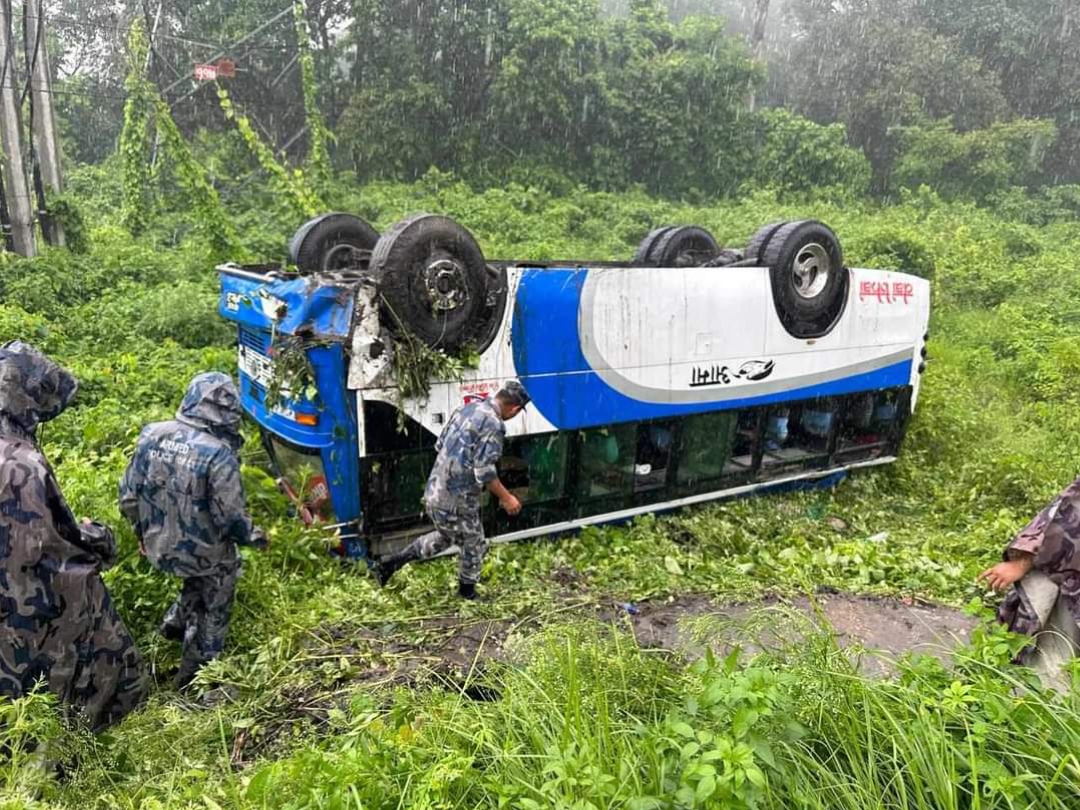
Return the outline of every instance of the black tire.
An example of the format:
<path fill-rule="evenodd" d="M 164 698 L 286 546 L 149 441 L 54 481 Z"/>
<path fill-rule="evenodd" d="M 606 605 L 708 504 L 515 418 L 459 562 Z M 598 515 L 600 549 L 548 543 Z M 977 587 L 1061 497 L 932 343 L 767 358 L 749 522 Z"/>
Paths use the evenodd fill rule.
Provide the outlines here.
<path fill-rule="evenodd" d="M 648 257 L 647 266 L 662 267 L 697 267 L 706 265 L 720 253 L 720 247 L 713 236 L 705 229 L 694 226 L 672 227 L 661 235 L 652 248 Z"/>
<path fill-rule="evenodd" d="M 753 261 L 762 265 L 762 255 L 779 229 L 788 223 L 785 221 L 773 222 L 761 228 L 756 232 L 747 245 L 744 251 L 744 256 L 747 261 Z"/>
<path fill-rule="evenodd" d="M 665 226 L 653 230 L 641 241 L 633 257 L 632 262 L 633 266 L 651 266 L 650 261 L 650 255 L 655 247 L 660 238 L 673 229 L 673 226 Z"/>
<path fill-rule="evenodd" d="M 329 272 L 358 269 L 362 253 L 372 251 L 379 238 L 379 234 L 372 226 L 360 218 L 344 213 L 328 213 L 310 220 L 300 227 L 290 241 L 288 255 L 289 261 L 297 266 L 301 273 Z"/>
<path fill-rule="evenodd" d="M 486 321 L 483 315 L 487 296 L 488 276 L 485 260 L 478 244 L 468 231 L 448 217 L 423 214 L 399 222 L 379 239 L 372 254 L 370 268 L 378 283 L 391 328 L 399 332 L 406 330 L 430 346 L 450 351 L 457 351 L 475 337 Z"/>
<path fill-rule="evenodd" d="M 846 302 L 849 284 L 849 273 L 843 263 L 843 253 L 838 239 L 829 227 L 818 221 L 809 220 L 787 223 L 774 233 L 761 257 L 761 264 L 769 268 L 774 301 L 779 316 L 788 332 L 797 338 L 815 338 L 826 334 L 837 321 Z"/>

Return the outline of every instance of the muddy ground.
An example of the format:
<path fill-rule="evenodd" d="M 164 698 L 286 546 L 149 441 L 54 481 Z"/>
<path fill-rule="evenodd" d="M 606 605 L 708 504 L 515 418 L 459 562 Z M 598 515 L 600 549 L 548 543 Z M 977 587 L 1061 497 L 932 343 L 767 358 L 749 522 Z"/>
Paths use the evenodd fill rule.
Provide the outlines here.
<path fill-rule="evenodd" d="M 753 649 L 776 649 L 791 645 L 815 630 L 832 629 L 842 647 L 857 646 L 873 653 L 861 657 L 862 668 L 869 674 L 887 674 L 889 659 L 910 651 L 935 655 L 944 660 L 975 626 L 975 620 L 952 608 L 890 599 L 837 594 L 820 594 L 787 600 L 776 598 L 741 604 L 723 603 L 703 595 L 689 595 L 631 604 L 585 598 L 569 601 L 558 611 L 562 619 L 594 619 L 632 631 L 643 647 L 664 649 L 691 659 L 701 655 L 706 645 L 722 651 L 736 645 Z M 463 619 L 458 616 L 431 617 L 413 622 L 380 627 L 323 627 L 311 640 L 310 649 L 317 654 L 321 646 L 326 656 L 352 655 L 366 662 L 362 671 L 352 673 L 350 680 L 377 683 L 408 683 L 426 674 L 460 676 L 481 668 L 488 660 L 504 660 L 510 647 L 553 619 L 550 615 L 520 619 Z"/>
<path fill-rule="evenodd" d="M 489 662 L 513 659 L 515 647 L 555 619 L 597 621 L 633 632 L 642 648 L 662 649 L 689 661 L 703 654 L 706 645 L 721 654 L 737 645 L 743 650 L 788 649 L 819 629 L 831 629 L 840 645 L 868 651 L 858 658 L 863 671 L 873 676 L 888 676 L 891 659 L 910 651 L 946 658 L 970 632 L 977 622 L 953 608 L 889 599 L 829 593 L 791 599 L 774 598 L 738 604 L 720 602 L 705 595 L 688 595 L 629 604 L 577 591 L 544 615 L 523 618 L 467 619 L 455 614 L 380 625 L 360 624 L 325 626 L 312 633 L 302 653 L 304 667 L 317 678 L 279 696 L 285 702 L 269 708 L 262 728 L 240 730 L 233 741 L 232 760 L 237 769 L 246 767 L 259 753 L 265 754 L 294 730 L 306 728 L 323 734 L 328 728 L 330 711 L 346 707 L 346 695 L 358 686 L 372 688 L 440 683 L 462 689 L 468 696 L 481 700 L 499 699 L 498 692 L 484 685 L 483 671 Z M 229 688 L 205 692 L 200 702 L 209 706 L 236 698 Z"/>

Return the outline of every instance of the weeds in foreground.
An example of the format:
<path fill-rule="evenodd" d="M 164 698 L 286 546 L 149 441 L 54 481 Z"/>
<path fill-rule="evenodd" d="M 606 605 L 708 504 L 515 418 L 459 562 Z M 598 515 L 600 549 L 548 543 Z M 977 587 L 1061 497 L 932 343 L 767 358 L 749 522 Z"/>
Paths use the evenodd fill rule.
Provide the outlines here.
<path fill-rule="evenodd" d="M 356 688 L 338 695 L 319 734 L 299 740 L 286 756 L 245 769 L 199 766 L 177 747 L 178 767 L 170 782 L 146 782 L 133 792 L 104 794 L 110 806 L 133 807 L 341 808 L 450 807 L 582 810 L 586 808 L 765 808 L 925 810 L 943 808 L 1071 808 L 1080 786 L 1080 703 L 1076 689 L 1067 695 L 1041 690 L 1028 672 L 1008 663 L 1016 641 L 990 625 L 948 665 L 935 657 L 907 657 L 892 663 L 897 677 L 885 681 L 862 674 L 866 653 L 841 649 L 833 636 L 803 628 L 799 643 L 742 661 L 737 646 L 708 650 L 688 666 L 680 655 L 641 648 L 627 631 L 608 625 L 576 623 L 550 627 L 513 648 L 507 661 L 428 691 L 399 690 L 379 693 Z M 250 723 L 219 727 L 218 758 L 224 762 Z"/>

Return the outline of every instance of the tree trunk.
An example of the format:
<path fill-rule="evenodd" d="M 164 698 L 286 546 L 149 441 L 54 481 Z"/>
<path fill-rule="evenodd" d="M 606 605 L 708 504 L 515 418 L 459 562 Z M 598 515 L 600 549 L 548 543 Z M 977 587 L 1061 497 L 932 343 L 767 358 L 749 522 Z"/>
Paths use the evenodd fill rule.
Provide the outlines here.
<path fill-rule="evenodd" d="M 760 64 L 763 51 L 770 0 L 755 0 L 752 32 L 750 45 L 753 60 L 756 64 Z M 747 98 L 747 107 L 752 112 L 756 109 L 756 99 L 754 90 L 751 86 Z"/>
<path fill-rule="evenodd" d="M 33 210 L 25 166 L 22 133 L 19 117 L 18 77 L 15 71 L 14 46 L 12 38 L 12 17 L 10 0 L 0 0 L 0 142 L 3 148 L 3 167 L 5 200 L 9 212 L 14 252 L 24 256 L 35 256 L 37 252 L 33 223 Z"/>
<path fill-rule="evenodd" d="M 41 180 L 45 193 L 44 208 L 47 212 L 51 206 L 48 199 L 63 192 L 61 158 L 54 111 L 50 69 L 45 38 L 44 3 L 40 0 L 35 7 L 28 2 L 24 8 L 25 19 L 26 51 L 30 60 L 30 78 L 33 139 L 35 143 Z M 42 214 L 43 233 L 49 243 L 58 246 L 65 246 L 65 239 L 62 224 L 51 215 Z"/>

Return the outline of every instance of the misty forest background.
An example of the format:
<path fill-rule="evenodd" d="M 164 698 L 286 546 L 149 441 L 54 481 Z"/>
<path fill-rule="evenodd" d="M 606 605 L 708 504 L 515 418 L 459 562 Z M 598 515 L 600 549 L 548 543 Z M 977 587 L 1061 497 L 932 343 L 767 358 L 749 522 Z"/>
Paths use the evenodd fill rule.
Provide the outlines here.
<path fill-rule="evenodd" d="M 1040 200 L 1031 217 L 1080 211 L 1080 12 L 1070 0 L 412 0 L 309 0 L 305 11 L 314 49 L 319 106 L 331 133 L 332 164 L 363 182 L 376 179 L 414 180 L 433 166 L 483 188 L 513 180 L 562 193 L 582 183 L 593 189 L 620 190 L 639 185 L 654 195 L 714 199 L 768 186 L 787 193 L 829 189 L 890 200 L 928 183 L 943 197 L 1013 207 L 1028 193 Z M 140 19 L 153 40 L 148 73 L 163 93 L 181 130 L 214 155 L 211 168 L 221 181 L 241 173 L 250 156 L 230 138 L 206 140 L 210 134 L 229 133 L 210 82 L 198 87 L 190 79 L 193 64 L 225 56 L 237 62 L 237 78 L 222 81 L 264 140 L 284 156 L 301 157 L 308 140 L 296 26 L 283 0 L 150 0 L 104 3 L 88 0 L 57 0 L 49 17 L 65 151 L 72 161 L 97 164 L 115 153 L 123 117 L 127 30 Z"/>

